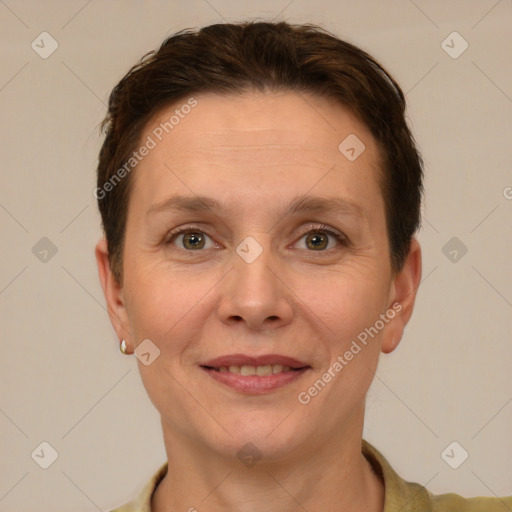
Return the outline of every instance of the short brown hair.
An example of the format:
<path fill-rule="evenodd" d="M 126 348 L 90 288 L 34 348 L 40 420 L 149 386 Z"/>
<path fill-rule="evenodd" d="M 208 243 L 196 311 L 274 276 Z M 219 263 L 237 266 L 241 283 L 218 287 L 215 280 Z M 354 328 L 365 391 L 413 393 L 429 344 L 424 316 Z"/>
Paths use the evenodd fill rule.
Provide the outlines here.
<path fill-rule="evenodd" d="M 391 264 L 394 271 L 400 270 L 409 251 L 411 239 L 419 226 L 423 179 L 423 163 L 405 119 L 406 104 L 403 92 L 391 75 L 371 56 L 357 47 L 334 36 L 322 28 L 312 24 L 294 25 L 284 22 L 277 23 L 249 21 L 241 23 L 214 24 L 197 30 L 185 29 L 166 39 L 158 50 L 147 53 L 117 84 L 110 95 L 107 114 L 101 125 L 106 136 L 100 151 L 97 173 L 97 199 L 108 247 L 111 268 L 118 281 L 122 282 L 122 257 L 131 179 L 130 173 L 113 184 L 113 179 L 130 158 L 148 121 L 160 110 L 193 94 L 208 92 L 223 94 L 238 93 L 251 90 L 266 91 L 291 91 L 310 93 L 330 99 L 350 109 L 369 128 L 379 147 L 381 174 L 380 184 L 385 204 L 387 230 L 390 243 Z"/>

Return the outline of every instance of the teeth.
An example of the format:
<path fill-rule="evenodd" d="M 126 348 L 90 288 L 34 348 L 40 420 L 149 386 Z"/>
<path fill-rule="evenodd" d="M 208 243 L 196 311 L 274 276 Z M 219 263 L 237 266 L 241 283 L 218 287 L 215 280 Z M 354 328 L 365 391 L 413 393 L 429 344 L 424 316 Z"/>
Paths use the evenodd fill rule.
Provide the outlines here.
<path fill-rule="evenodd" d="M 279 364 L 275 364 L 277 365 L 272 365 L 272 373 L 274 374 L 282 372 L 284 370 L 284 366 Z M 289 371 L 289 367 L 285 367 L 288 368 L 284 371 Z"/>
<path fill-rule="evenodd" d="M 250 375 L 267 376 L 283 372 L 291 371 L 291 367 L 279 364 L 273 365 L 251 366 L 246 365 L 240 366 L 235 365 L 227 367 L 222 367 L 218 368 L 218 371 L 223 372 L 229 372 L 235 374 L 239 374 L 243 376 L 252 376 Z"/>
<path fill-rule="evenodd" d="M 256 373 L 256 368 L 252 366 L 241 366 L 239 370 L 239 373 L 244 376 L 255 375 Z"/>
<path fill-rule="evenodd" d="M 256 374 L 259 376 L 266 376 L 271 375 L 273 374 L 273 370 L 272 365 L 267 365 L 263 366 L 260 366 L 256 367 Z"/>

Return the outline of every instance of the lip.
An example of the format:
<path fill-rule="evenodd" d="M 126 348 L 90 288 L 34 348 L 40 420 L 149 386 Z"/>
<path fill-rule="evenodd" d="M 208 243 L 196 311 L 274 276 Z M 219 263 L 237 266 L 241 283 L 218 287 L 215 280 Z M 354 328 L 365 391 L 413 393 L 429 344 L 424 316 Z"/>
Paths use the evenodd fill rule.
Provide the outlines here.
<path fill-rule="evenodd" d="M 309 367 L 280 373 L 267 376 L 256 376 L 258 375 L 244 376 L 227 372 L 220 372 L 216 370 L 202 366 L 201 369 L 207 373 L 215 380 L 235 390 L 248 394 L 262 394 L 272 392 L 300 378 L 306 372 L 310 369 Z"/>
<path fill-rule="evenodd" d="M 203 363 L 200 365 L 215 368 L 234 366 L 258 366 L 276 364 L 280 364 L 284 366 L 290 366 L 291 368 L 298 369 L 310 366 L 306 363 L 290 357 L 278 354 L 269 354 L 258 356 L 249 356 L 242 354 L 232 354 L 230 355 L 221 356 Z"/>
<path fill-rule="evenodd" d="M 232 354 L 212 359 L 200 365 L 200 368 L 208 374 L 211 378 L 237 391 L 248 394 L 262 394 L 274 391 L 298 379 L 306 372 L 311 369 L 310 365 L 291 357 L 277 354 L 270 354 L 258 356 L 249 356 L 242 354 Z M 271 365 L 278 364 L 285 366 L 289 366 L 292 370 L 270 375 L 263 376 L 253 375 L 245 376 L 228 372 L 219 372 L 216 368 L 234 366 L 254 366 Z"/>

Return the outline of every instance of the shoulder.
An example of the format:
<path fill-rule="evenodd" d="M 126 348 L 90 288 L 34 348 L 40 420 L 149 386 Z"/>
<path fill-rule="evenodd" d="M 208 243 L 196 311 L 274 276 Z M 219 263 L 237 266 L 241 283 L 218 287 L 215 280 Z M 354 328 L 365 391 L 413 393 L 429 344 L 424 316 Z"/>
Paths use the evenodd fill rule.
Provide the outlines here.
<path fill-rule="evenodd" d="M 403 479 L 395 472 L 386 459 L 375 447 L 363 439 L 362 452 L 372 466 L 374 470 L 381 478 L 384 484 L 385 494 L 384 512 L 395 512 L 399 510 L 403 512 L 512 512 L 512 496 L 498 498 L 484 497 L 466 498 L 454 493 L 450 493 L 439 495 L 434 495 L 423 486 L 415 482 L 410 482 Z"/>
<path fill-rule="evenodd" d="M 512 512 L 512 496 L 508 497 L 499 498 L 483 497 L 465 498 L 457 494 L 453 493 L 438 495 L 429 494 L 432 512 Z"/>
<path fill-rule="evenodd" d="M 161 480 L 163 479 L 167 472 L 168 468 L 168 464 L 166 461 L 153 475 L 135 499 L 109 512 L 151 512 L 151 498 Z"/>

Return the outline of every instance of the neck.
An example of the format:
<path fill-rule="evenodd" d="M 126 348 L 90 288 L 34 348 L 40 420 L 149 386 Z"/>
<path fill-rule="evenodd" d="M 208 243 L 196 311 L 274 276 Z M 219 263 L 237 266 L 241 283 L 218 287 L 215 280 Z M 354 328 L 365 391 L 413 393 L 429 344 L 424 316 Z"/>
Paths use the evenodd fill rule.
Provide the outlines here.
<path fill-rule="evenodd" d="M 253 512 L 264 510 L 275 512 L 288 512 L 291 508 L 298 510 L 334 512 L 349 510 L 353 512 L 383 512 L 384 490 L 382 481 L 373 471 L 369 463 L 361 453 L 362 428 L 342 438 L 338 437 L 322 444 L 321 448 L 297 450 L 285 460 L 267 462 L 264 457 L 251 467 L 244 466 L 238 459 L 228 458 L 201 447 L 194 440 L 180 438 L 162 422 L 168 461 L 168 471 L 154 493 L 151 505 L 151 512 L 169 512 L 174 510 L 197 511 L 207 509 L 211 512 Z"/>

